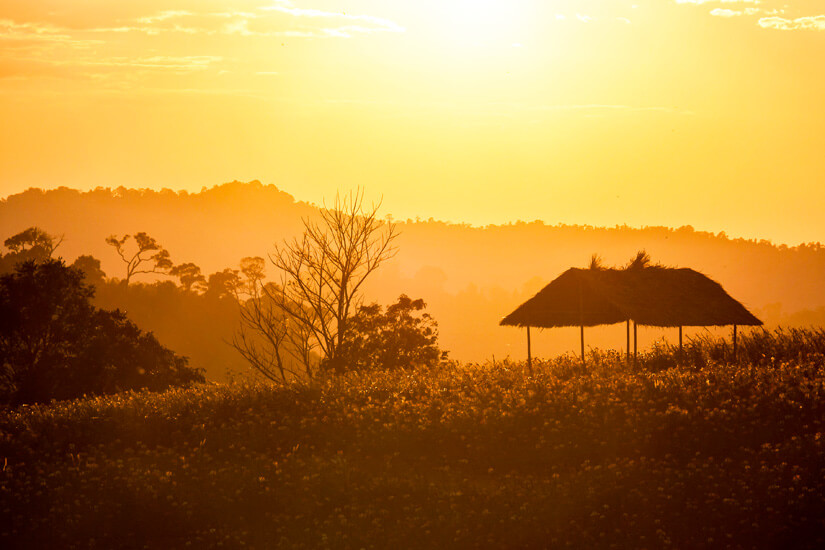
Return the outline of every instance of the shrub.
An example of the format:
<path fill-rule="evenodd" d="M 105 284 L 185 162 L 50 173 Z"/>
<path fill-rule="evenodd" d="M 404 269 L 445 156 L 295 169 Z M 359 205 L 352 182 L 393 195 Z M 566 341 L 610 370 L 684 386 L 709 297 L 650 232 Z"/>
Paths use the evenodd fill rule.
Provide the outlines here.
<path fill-rule="evenodd" d="M 387 307 L 385 312 L 377 303 L 360 307 L 357 312 L 348 322 L 348 329 L 332 370 L 395 370 L 434 365 L 446 358 L 447 353 L 440 350 L 437 343 L 438 334 L 436 321 L 427 313 L 422 313 L 426 305 L 422 299 L 413 300 L 405 295 L 401 295 L 396 303 Z"/>
<path fill-rule="evenodd" d="M 0 277 L 0 400 L 13 405 L 79 397 L 85 394 L 107 394 L 125 390 L 146 388 L 158 390 L 205 380 L 198 370 L 188 367 L 188 361 L 162 346 L 151 333 L 144 333 L 121 312 L 100 310 L 89 304 L 95 290 L 83 282 L 83 273 L 78 269 L 66 266 L 62 260 L 48 260 L 41 262 L 28 261 L 18 265 L 14 272 Z"/>

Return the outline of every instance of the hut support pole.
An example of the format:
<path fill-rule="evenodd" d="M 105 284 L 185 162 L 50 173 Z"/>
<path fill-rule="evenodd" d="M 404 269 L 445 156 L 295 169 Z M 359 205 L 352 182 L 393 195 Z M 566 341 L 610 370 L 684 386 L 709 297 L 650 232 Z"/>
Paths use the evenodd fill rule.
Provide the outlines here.
<path fill-rule="evenodd" d="M 734 363 L 736 362 L 737 358 L 737 325 L 733 324 L 733 359 Z"/>
<path fill-rule="evenodd" d="M 634 322 L 633 337 L 633 346 L 634 350 L 633 352 L 634 360 L 634 364 L 637 360 L 637 327 L 637 323 Z"/>
<path fill-rule="evenodd" d="M 533 375 L 532 367 L 531 346 L 530 326 L 529 325 L 526 327 L 527 333 L 527 363 L 529 376 L 532 377 Z"/>
<path fill-rule="evenodd" d="M 583 300 L 582 284 L 579 280 L 579 302 L 580 324 L 580 340 L 581 354 L 583 365 L 585 362 L 584 335 L 584 323 Z"/>
<path fill-rule="evenodd" d="M 630 360 L 630 319 L 628 319 L 626 325 L 626 355 L 627 361 L 629 364 Z"/>
<path fill-rule="evenodd" d="M 681 362 L 683 359 L 683 327 L 679 325 L 679 361 Z"/>

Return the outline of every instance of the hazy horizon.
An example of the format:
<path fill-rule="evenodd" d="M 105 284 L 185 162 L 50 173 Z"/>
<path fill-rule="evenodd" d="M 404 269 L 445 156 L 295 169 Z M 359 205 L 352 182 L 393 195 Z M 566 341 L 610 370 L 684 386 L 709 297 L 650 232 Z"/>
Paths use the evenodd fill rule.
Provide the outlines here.
<path fill-rule="evenodd" d="M 565 221 L 535 218 L 531 219 L 518 218 L 487 221 L 476 221 L 460 219 L 445 219 L 417 214 L 402 216 L 388 210 L 383 196 L 369 193 L 369 189 L 362 189 L 372 203 L 381 205 L 380 212 L 382 217 L 388 217 L 397 222 L 432 222 L 466 226 L 478 229 L 494 226 L 505 226 L 514 224 L 539 222 L 548 226 L 591 227 L 595 229 L 603 229 L 624 228 L 636 230 L 656 228 L 673 229 L 689 228 L 699 233 L 707 233 L 713 235 L 723 235 L 731 240 L 742 239 L 748 241 L 765 241 L 776 246 L 787 246 L 792 247 L 811 244 L 821 244 L 825 239 L 802 240 L 797 242 L 779 241 L 763 234 L 736 234 L 724 227 L 702 227 L 689 223 L 675 225 L 647 223 L 638 225 L 619 223 L 607 225 L 598 225 L 585 221 Z M 124 188 L 135 191 L 146 191 L 157 192 L 170 191 L 177 195 L 195 195 L 231 184 L 250 184 L 259 183 L 264 186 L 272 186 L 292 197 L 297 202 L 315 208 L 319 208 L 333 200 L 335 195 L 324 197 L 317 202 L 304 198 L 278 184 L 263 182 L 257 178 L 247 181 L 234 180 L 203 186 L 198 190 L 193 189 L 144 186 Z M 0 197 L 0 202 L 5 202 L 17 195 L 21 195 L 29 191 L 54 191 L 63 188 L 84 193 L 92 192 L 98 189 L 103 189 L 115 192 L 119 186 L 71 187 L 63 184 L 45 187 L 32 186 Z"/>
<path fill-rule="evenodd" d="M 389 305 L 403 293 L 425 300 L 432 315 L 439 322 L 442 345 L 460 360 L 480 360 L 523 355 L 523 335 L 516 329 L 497 326 L 502 317 L 570 267 L 586 267 L 592 254 L 600 254 L 606 266 L 623 266 L 638 250 L 645 249 L 656 263 L 674 267 L 690 267 L 708 275 L 769 325 L 802 326 L 822 323 L 825 318 L 825 289 L 820 285 L 825 268 L 825 248 L 817 244 L 791 247 L 696 230 L 660 226 L 643 228 L 578 226 L 525 222 L 479 228 L 436 221 L 398 221 L 398 255 L 379 269 L 365 286 L 365 300 Z M 187 194 L 127 190 L 119 196 L 111 190 L 90 193 L 71 190 L 20 193 L 0 202 L 0 237 L 6 238 L 33 225 L 65 238 L 57 252 L 70 262 L 80 255 L 95 255 L 108 277 L 123 278 L 123 264 L 105 237 L 146 231 L 170 252 L 173 263 L 195 262 L 206 275 L 228 268 L 237 268 L 241 257 L 269 255 L 276 243 L 301 233 L 301 218 L 313 218 L 318 211 L 273 185 L 234 182 Z M 138 323 L 172 343 L 193 356 L 203 351 L 181 336 L 174 318 L 164 320 L 143 309 L 143 303 L 126 304 L 115 301 L 106 302 L 106 307 L 122 307 L 135 315 Z M 577 331 L 560 329 L 534 335 L 534 350 L 539 355 L 555 355 L 578 346 Z M 611 348 L 624 343 L 622 326 L 588 329 L 588 345 Z M 673 330 L 645 329 L 639 338 L 643 347 L 662 338 L 673 341 Z M 134 282 L 150 282 L 157 278 L 143 275 Z"/>
<path fill-rule="evenodd" d="M 0 197 L 30 188 L 121 186 L 197 190 L 204 186 L 232 180 L 273 182 L 301 200 L 315 204 L 356 186 L 384 199 L 384 211 L 400 219 L 419 217 L 481 225 L 519 220 L 600 226 L 683 226 L 788 244 L 822 241 L 825 229 L 819 206 L 825 202 L 825 133 L 823 53 L 825 49 L 825 9 L 814 0 L 641 0 L 628 4 L 604 0 L 514 0 L 390 2 L 371 0 L 158 0 L 124 4 L 95 0 L 78 5 L 55 0 L 33 3 L 14 0 L 0 7 Z"/>

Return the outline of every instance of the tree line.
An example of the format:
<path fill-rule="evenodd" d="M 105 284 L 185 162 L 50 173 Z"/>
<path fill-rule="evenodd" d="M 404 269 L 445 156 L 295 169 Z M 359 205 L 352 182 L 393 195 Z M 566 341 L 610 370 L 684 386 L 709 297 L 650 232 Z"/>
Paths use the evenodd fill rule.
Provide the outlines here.
<path fill-rule="evenodd" d="M 34 226 L 5 240 L 6 254 L 0 254 L 0 308 L 4 308 L 0 360 L 3 366 L 2 399 L 11 404 L 143 388 L 156 389 L 204 381 L 204 369 L 188 367 L 188 359 L 165 348 L 151 332 L 143 332 L 130 319 L 134 313 L 143 326 L 163 327 L 164 343 L 173 339 L 195 355 L 238 366 L 239 358 L 246 368 L 234 368 L 235 374 L 251 371 L 272 381 L 312 381 L 318 377 L 374 369 L 403 369 L 434 365 L 447 357 L 439 348 L 437 323 L 425 310 L 424 301 L 403 295 L 388 307 L 364 303 L 363 283 L 381 264 L 395 254 L 394 240 L 397 234 L 394 224 L 377 218 L 378 206 L 366 207 L 361 191 L 337 198 L 317 219 L 305 219 L 303 236 L 279 244 L 268 258 L 275 278 L 267 280 L 267 260 L 262 257 L 242 258 L 237 269 L 229 268 L 205 276 L 194 262 L 174 263 L 169 252 L 146 232 L 108 237 L 105 241 L 123 261 L 123 278 L 107 277 L 97 257 L 81 255 L 70 265 L 54 257 L 63 239 Z M 58 340 L 41 339 L 39 345 L 49 353 L 31 353 L 31 334 L 44 331 Z M 151 284 L 135 282 L 135 276 L 149 274 L 164 278 Z"/>

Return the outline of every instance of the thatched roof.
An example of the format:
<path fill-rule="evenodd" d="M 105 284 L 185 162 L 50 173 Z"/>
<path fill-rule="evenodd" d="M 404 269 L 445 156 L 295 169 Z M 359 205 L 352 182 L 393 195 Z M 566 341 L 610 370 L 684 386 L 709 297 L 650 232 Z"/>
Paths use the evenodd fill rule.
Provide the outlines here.
<path fill-rule="evenodd" d="M 687 268 L 669 268 L 658 266 L 632 266 L 626 269 L 603 269 L 595 265 L 590 269 L 569 269 L 501 321 L 501 325 L 542 327 L 591 326 L 619 323 L 629 319 L 640 325 L 669 327 L 686 326 L 760 325 L 761 321 L 754 316 L 740 303 L 728 295 L 720 285 L 701 273 Z"/>

